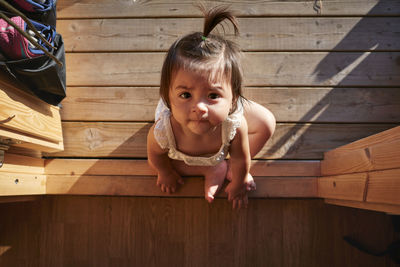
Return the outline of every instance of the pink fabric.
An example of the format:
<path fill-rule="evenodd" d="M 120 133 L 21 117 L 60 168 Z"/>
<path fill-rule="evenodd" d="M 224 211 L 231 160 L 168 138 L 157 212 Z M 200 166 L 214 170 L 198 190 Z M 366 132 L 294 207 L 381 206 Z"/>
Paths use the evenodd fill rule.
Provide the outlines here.
<path fill-rule="evenodd" d="M 28 48 L 29 44 L 28 40 L 13 27 L 4 20 L 0 18 L 0 49 L 6 58 L 16 60 L 16 59 L 31 58 L 36 56 L 40 56 L 31 52 Z M 25 31 L 26 27 L 25 23 L 21 17 L 14 17 L 10 19 L 22 29 Z"/>
<path fill-rule="evenodd" d="M 29 1 L 21 0 L 15 0 L 13 1 L 17 3 L 16 4 L 26 11 L 31 12 L 35 12 L 34 6 L 31 4 L 27 2 Z"/>

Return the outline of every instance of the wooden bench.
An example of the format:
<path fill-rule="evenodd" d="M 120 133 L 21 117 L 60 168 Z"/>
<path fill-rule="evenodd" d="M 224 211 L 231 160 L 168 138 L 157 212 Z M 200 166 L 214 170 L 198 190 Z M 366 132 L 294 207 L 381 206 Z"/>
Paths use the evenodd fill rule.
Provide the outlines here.
<path fill-rule="evenodd" d="M 325 153 L 325 157 L 321 164 L 321 173 L 322 177 L 318 180 L 318 191 L 319 197 L 325 198 L 327 203 L 374 210 L 383 211 L 400 215 L 400 126 L 392 129 L 360 140 Z"/>

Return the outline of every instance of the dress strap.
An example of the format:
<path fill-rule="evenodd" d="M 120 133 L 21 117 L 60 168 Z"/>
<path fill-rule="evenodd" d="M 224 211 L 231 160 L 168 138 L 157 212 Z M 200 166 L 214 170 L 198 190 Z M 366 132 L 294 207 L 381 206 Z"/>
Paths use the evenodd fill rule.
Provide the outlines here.
<path fill-rule="evenodd" d="M 227 119 L 223 122 L 222 127 L 222 138 L 223 144 L 228 144 L 232 141 L 236 134 L 236 130 L 240 127 L 242 118 L 243 116 L 243 107 L 241 99 L 239 99 L 237 103 L 237 108 L 235 112 L 229 115 Z"/>

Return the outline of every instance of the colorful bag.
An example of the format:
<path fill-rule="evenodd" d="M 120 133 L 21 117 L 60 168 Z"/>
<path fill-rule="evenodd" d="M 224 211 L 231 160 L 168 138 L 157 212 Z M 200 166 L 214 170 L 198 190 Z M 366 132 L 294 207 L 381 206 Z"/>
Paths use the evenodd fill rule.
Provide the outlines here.
<path fill-rule="evenodd" d="M 54 27 L 36 22 L 31 20 L 27 21 L 18 16 L 16 17 L 0 19 L 0 51 L 7 59 L 0 62 L 0 68 L 9 73 L 19 81 L 25 84 L 30 91 L 41 99 L 50 104 L 54 105 L 58 105 L 66 95 L 66 79 L 65 56 L 64 44 L 61 35 L 56 32 Z M 35 34 L 32 30 L 32 25 L 38 33 Z M 15 28 L 19 28 L 24 33 L 22 33 Z"/>
<path fill-rule="evenodd" d="M 27 16 L 29 18 L 39 22 L 43 24 L 50 25 L 56 29 L 56 6 L 57 0 L 8 0 L 7 2 Z M 5 9 L 2 10 L 6 11 Z"/>

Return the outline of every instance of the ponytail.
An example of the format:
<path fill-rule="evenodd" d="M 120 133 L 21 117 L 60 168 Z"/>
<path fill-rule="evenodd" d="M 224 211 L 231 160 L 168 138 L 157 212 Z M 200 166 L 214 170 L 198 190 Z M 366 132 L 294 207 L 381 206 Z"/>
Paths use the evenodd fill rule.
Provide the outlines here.
<path fill-rule="evenodd" d="M 228 7 L 224 6 L 217 6 L 208 10 L 206 10 L 204 6 L 200 5 L 199 4 L 199 9 L 201 10 L 205 17 L 204 22 L 203 35 L 204 37 L 208 37 L 208 36 L 213 29 L 218 25 L 225 20 L 229 20 L 232 24 L 234 28 L 235 35 L 239 35 L 239 28 L 238 23 L 235 16 L 228 10 Z M 223 24 L 221 24 L 222 26 L 223 28 Z"/>

